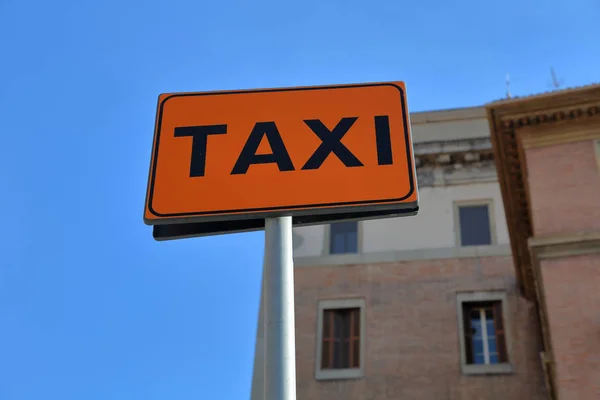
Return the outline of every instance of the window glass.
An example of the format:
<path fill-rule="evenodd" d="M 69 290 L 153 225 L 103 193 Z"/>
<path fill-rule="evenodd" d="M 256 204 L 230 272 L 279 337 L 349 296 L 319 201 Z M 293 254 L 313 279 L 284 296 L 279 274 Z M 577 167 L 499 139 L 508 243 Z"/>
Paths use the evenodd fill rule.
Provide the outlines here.
<path fill-rule="evenodd" d="M 330 254 L 356 253 L 358 250 L 358 221 L 346 222 L 334 223 L 330 225 Z"/>
<path fill-rule="evenodd" d="M 497 302 L 486 302 L 484 303 L 463 303 L 463 316 L 469 320 L 465 325 L 464 339 L 465 338 L 467 364 L 497 364 L 502 362 L 506 362 L 504 338 L 501 323 L 501 303 Z M 501 349 L 497 349 L 500 344 Z"/>
<path fill-rule="evenodd" d="M 462 246 L 488 245 L 492 244 L 492 239 L 490 227 L 489 209 L 488 205 L 470 205 L 468 206 L 459 206 L 460 236 L 460 242 Z"/>

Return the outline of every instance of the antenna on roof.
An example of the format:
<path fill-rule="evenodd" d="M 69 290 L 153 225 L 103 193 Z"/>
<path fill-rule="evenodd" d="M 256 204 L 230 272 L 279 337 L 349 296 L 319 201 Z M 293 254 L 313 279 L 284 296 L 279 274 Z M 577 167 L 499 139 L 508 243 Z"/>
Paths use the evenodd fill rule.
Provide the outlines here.
<path fill-rule="evenodd" d="M 511 98 L 510 85 L 510 77 L 508 73 L 506 75 L 506 98 L 510 99 Z"/>
<path fill-rule="evenodd" d="M 551 85 L 554 90 L 558 90 L 562 85 L 563 82 L 557 78 L 555 71 L 553 67 L 551 67 L 550 70 L 552 81 Z"/>

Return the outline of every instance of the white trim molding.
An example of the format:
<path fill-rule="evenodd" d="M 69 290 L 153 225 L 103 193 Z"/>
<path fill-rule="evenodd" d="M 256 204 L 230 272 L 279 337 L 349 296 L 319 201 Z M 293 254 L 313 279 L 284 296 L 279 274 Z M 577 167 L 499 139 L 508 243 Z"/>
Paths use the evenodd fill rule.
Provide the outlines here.
<path fill-rule="evenodd" d="M 365 322 L 366 318 L 365 311 L 365 302 L 364 298 L 347 298 L 343 299 L 320 300 L 317 307 L 317 336 L 315 366 L 315 378 L 318 380 L 330 380 L 353 379 L 361 378 L 364 376 L 365 356 L 366 355 L 365 348 L 366 339 L 365 336 Z M 325 370 L 321 369 L 321 362 L 323 323 L 323 315 L 325 310 L 338 309 L 345 309 L 348 308 L 360 308 L 360 347 L 359 368 L 354 368 L 331 370 Z"/>
<path fill-rule="evenodd" d="M 502 245 L 457 247 L 431 248 L 408 250 L 371 252 L 355 254 L 341 254 L 317 256 L 312 256 L 294 257 L 294 267 L 336 266 L 357 265 L 380 263 L 386 263 L 406 261 L 418 261 L 444 259 L 467 258 L 492 257 L 510 257 L 512 254 L 510 244 L 500 244 Z"/>

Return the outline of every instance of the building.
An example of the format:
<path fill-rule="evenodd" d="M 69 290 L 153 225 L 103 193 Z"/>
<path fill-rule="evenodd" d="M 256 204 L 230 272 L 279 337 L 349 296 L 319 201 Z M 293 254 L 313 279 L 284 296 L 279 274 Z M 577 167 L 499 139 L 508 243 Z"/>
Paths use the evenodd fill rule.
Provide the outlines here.
<path fill-rule="evenodd" d="M 345 399 L 600 399 L 600 94 L 600 84 L 529 97 L 499 101 L 480 107 L 413 113 L 411 118 L 421 209 L 417 217 L 376 220 L 294 228 L 297 382 L 297 399 Z M 252 400 L 262 399 L 262 313 L 259 313 Z"/>
<path fill-rule="evenodd" d="M 557 399 L 600 399 L 600 84 L 584 87 L 513 100 L 493 103 L 487 107 L 503 200 L 520 294 L 535 304 L 538 311 L 544 350 L 540 358 L 550 395 Z"/>

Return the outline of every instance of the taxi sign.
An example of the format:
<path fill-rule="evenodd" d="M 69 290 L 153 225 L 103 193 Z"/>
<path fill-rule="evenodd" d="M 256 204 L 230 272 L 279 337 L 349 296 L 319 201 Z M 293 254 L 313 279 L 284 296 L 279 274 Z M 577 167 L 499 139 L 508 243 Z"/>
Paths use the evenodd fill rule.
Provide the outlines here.
<path fill-rule="evenodd" d="M 249 220 L 290 214 L 296 218 L 321 215 L 315 221 L 322 222 L 335 215 L 337 220 L 350 213 L 396 214 L 406 210 L 414 214 L 418 208 L 418 195 L 404 82 L 380 83 L 235 91 L 163 94 L 159 96 L 156 124 L 144 218 L 145 223 L 152 225 Z"/>

